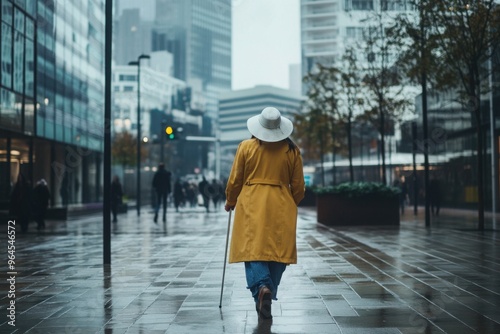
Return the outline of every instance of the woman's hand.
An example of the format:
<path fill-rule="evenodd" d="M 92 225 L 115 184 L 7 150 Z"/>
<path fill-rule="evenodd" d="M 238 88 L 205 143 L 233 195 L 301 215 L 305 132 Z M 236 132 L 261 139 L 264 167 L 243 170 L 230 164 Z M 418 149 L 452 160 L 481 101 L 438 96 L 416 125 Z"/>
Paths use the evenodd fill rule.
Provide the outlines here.
<path fill-rule="evenodd" d="M 225 207 L 225 211 L 228 212 L 231 210 L 234 210 L 235 206 L 234 205 L 230 205 L 226 204 Z"/>

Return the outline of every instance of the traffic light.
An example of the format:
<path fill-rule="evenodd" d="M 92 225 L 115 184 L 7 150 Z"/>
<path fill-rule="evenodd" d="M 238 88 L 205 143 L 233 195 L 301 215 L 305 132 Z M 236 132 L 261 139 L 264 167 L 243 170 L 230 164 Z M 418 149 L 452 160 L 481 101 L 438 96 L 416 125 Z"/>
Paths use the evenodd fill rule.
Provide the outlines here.
<path fill-rule="evenodd" d="M 175 140 L 176 138 L 176 134 L 175 130 L 172 126 L 168 126 L 165 128 L 165 132 L 167 136 L 167 139 L 171 140 Z"/>

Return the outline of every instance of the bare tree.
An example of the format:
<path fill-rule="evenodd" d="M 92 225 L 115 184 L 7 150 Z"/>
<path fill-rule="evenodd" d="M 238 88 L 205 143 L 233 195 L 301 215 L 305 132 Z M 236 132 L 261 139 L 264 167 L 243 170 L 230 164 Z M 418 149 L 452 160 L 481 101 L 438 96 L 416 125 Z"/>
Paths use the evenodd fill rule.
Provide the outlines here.
<path fill-rule="evenodd" d="M 362 97 L 362 85 L 361 74 L 355 52 L 353 48 L 347 48 L 342 58 L 343 68 L 339 69 L 341 77 L 342 106 L 345 112 L 343 115 L 342 119 L 346 124 L 347 140 L 348 152 L 349 166 L 350 182 L 354 182 L 354 172 L 352 158 L 353 158 L 352 141 L 352 124 L 356 109 L 361 109 L 364 105 L 365 101 Z"/>
<path fill-rule="evenodd" d="M 410 104 L 410 102 L 405 95 L 401 73 L 395 65 L 399 49 L 400 42 L 397 39 L 389 38 L 388 34 L 394 25 L 393 21 L 381 13 L 374 13 L 369 26 L 365 29 L 364 38 L 364 44 L 363 48 L 368 58 L 368 65 L 364 72 L 363 80 L 366 86 L 366 96 L 365 100 L 367 108 L 364 117 L 365 119 L 375 125 L 378 129 L 380 137 L 380 154 L 382 159 L 381 174 L 381 180 L 383 184 L 387 184 L 385 156 L 385 142 L 386 132 L 389 125 L 400 118 Z"/>

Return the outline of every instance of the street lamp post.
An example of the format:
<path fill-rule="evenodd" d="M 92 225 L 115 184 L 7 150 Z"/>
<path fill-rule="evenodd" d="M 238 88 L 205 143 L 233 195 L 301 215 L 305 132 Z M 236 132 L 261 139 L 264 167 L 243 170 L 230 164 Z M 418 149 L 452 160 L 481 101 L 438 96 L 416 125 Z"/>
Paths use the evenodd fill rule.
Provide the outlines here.
<path fill-rule="evenodd" d="M 167 122 L 164 118 L 161 122 L 160 139 L 160 162 L 163 163 L 164 163 L 164 145 L 165 131 L 165 127 L 167 123 Z"/>
<path fill-rule="evenodd" d="M 136 61 L 129 62 L 128 66 L 129 65 L 133 66 L 137 66 L 138 71 L 137 80 L 137 176 L 136 181 L 137 179 L 136 199 L 137 215 L 140 216 L 141 197 L 140 194 L 140 175 L 141 161 L 140 163 L 141 157 L 141 136 L 140 107 L 140 63 L 141 59 L 150 59 L 150 55 L 141 54 Z"/>

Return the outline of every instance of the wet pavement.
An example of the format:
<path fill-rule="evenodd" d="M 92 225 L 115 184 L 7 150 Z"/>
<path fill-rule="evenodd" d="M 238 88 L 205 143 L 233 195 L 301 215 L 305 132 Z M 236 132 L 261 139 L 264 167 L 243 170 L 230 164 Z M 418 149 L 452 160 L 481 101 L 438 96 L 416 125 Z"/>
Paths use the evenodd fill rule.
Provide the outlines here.
<path fill-rule="evenodd" d="M 46 230 L 37 233 L 34 224 L 26 235 L 15 235 L 15 253 L 8 253 L 7 222 L 2 222 L 1 240 L 3 252 L 0 333 L 308 333 L 371 333 L 500 333 L 500 246 L 498 233 L 489 229 L 484 232 L 475 231 L 474 215 L 442 213 L 434 222 L 432 229 L 426 229 L 421 216 L 404 215 L 400 227 L 350 227 L 330 228 L 317 224 L 314 210 L 301 208 L 299 212 L 298 233 L 298 264 L 289 266 L 284 273 L 277 300 L 272 304 L 273 322 L 258 322 L 252 297 L 246 288 L 243 264 L 227 264 L 222 307 L 219 308 L 228 214 L 221 209 L 207 214 L 200 208 L 168 213 L 166 223 L 153 224 L 153 215 L 145 207 L 139 219 L 134 211 L 119 216 L 119 221 L 112 228 L 112 266 L 106 269 L 102 263 L 102 217 L 98 215 L 71 218 L 67 221 L 49 221 Z M 15 255 L 15 268 L 8 269 L 8 255 Z M 15 311 L 10 305 L 14 301 Z"/>

